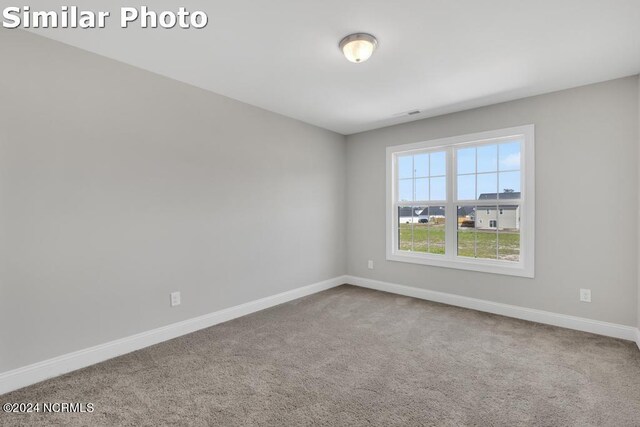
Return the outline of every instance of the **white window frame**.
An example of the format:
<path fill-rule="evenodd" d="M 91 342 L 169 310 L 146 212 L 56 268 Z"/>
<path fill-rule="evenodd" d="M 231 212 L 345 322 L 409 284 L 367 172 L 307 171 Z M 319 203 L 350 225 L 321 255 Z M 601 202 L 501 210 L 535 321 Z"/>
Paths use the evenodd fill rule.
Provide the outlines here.
<path fill-rule="evenodd" d="M 521 126 L 401 145 L 387 147 L 386 154 L 386 260 L 395 261 L 466 270 L 534 278 L 535 232 L 535 154 L 534 125 Z M 457 200 L 457 162 L 455 158 L 456 148 L 468 144 L 472 145 L 491 144 L 515 137 L 522 139 L 520 172 L 521 177 L 520 222 L 520 258 L 518 262 L 464 257 L 457 255 L 457 206 L 463 205 L 486 206 L 490 205 L 509 204 L 509 200 Z M 435 150 L 446 150 L 446 187 L 447 201 L 396 202 L 396 171 L 397 157 L 414 151 Z M 445 255 L 418 252 L 402 251 L 398 249 L 398 205 L 407 206 L 445 206 Z"/>

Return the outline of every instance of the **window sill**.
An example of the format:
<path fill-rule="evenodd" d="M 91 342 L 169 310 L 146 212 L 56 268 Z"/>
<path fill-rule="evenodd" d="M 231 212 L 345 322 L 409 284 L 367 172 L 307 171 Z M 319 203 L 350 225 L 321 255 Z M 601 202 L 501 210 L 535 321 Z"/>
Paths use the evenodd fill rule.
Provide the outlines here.
<path fill-rule="evenodd" d="M 420 253 L 402 252 L 395 252 L 397 253 L 387 254 L 386 260 L 400 262 L 456 269 L 514 276 L 530 278 L 534 278 L 534 272 L 532 268 L 527 268 L 521 263 L 515 263 L 506 261 L 490 260 L 485 260 L 479 261 L 472 258 L 457 257 L 452 259 L 443 255 L 432 255 Z"/>

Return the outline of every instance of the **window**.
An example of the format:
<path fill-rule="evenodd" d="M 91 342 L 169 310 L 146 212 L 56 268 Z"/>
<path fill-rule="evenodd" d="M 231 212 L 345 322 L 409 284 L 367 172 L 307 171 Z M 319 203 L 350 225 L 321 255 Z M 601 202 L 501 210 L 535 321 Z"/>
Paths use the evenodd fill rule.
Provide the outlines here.
<path fill-rule="evenodd" d="M 534 126 L 529 125 L 520 127 L 391 147 L 387 147 L 387 256 L 388 260 L 527 277 L 534 277 Z"/>

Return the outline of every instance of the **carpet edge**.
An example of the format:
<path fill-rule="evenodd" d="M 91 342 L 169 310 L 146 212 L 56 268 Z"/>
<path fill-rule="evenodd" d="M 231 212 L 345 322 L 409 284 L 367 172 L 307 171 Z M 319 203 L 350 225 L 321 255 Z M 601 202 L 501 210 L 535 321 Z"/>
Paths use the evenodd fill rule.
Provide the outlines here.
<path fill-rule="evenodd" d="M 392 283 L 355 276 L 347 275 L 347 283 L 352 285 L 441 303 L 491 313 L 533 322 L 556 326 L 636 342 L 640 350 L 640 330 L 632 326 L 623 325 L 551 312 L 479 299 Z"/>
<path fill-rule="evenodd" d="M 345 283 L 347 276 L 343 275 L 319 282 L 210 313 L 118 339 L 105 343 L 72 352 L 11 370 L 0 373 L 0 395 L 67 373 L 172 339 L 240 317 L 300 298 L 339 286 Z"/>

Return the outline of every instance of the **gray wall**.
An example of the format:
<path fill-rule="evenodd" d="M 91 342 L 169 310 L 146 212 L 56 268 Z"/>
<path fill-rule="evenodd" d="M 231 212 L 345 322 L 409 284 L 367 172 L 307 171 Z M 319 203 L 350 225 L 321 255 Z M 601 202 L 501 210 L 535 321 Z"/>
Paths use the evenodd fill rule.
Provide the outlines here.
<path fill-rule="evenodd" d="M 637 318 L 637 325 L 640 330 L 640 235 L 639 233 L 638 252 L 639 256 L 637 266 L 639 269 L 638 285 L 637 294 L 637 311 L 638 309 Z M 640 73 L 638 76 L 638 131 L 638 146 L 640 147 Z M 640 156 L 638 159 L 638 167 L 640 170 Z M 640 192 L 640 173 L 639 178 L 638 187 Z M 640 199 L 639 201 L 638 213 L 640 214 Z M 640 341 L 638 341 L 638 345 L 640 346 Z M 640 216 L 638 219 L 640 224 Z M 640 155 L 640 148 L 639 152 Z"/>
<path fill-rule="evenodd" d="M 24 32 L 0 30 L 0 148 L 0 372 L 343 274 L 350 274 L 506 303 L 631 325 L 640 323 L 640 292 L 637 224 L 640 79 L 633 77 L 420 121 L 351 136 L 345 148 L 345 137 Z M 530 123 L 536 124 L 537 170 L 536 276 L 534 280 L 384 261 L 385 146 Z M 593 304 L 578 303 L 578 287 L 592 288 Z M 182 306 L 169 308 L 169 291 L 182 291 Z M 607 222 L 594 231 L 592 215 L 606 215 Z M 366 268 L 368 258 L 377 262 L 373 271 Z"/>
<path fill-rule="evenodd" d="M 0 372 L 69 352 L 345 274 L 346 270 L 345 137 L 24 32 L 0 30 L 0 292 Z M 182 291 L 182 306 L 169 308 L 169 292 Z"/>
<path fill-rule="evenodd" d="M 349 136 L 347 140 L 348 222 L 348 272 L 353 275 L 487 300 L 629 325 L 636 325 L 637 309 L 638 215 L 638 77 L 626 78 L 390 127 Z M 521 125 L 530 124 L 536 125 L 536 258 L 535 279 L 531 279 L 385 261 L 385 147 L 394 145 Z M 591 288 L 593 303 L 579 303 L 580 287 Z M 375 270 L 367 270 L 367 259 L 375 260 Z M 593 221 L 598 216 L 604 221 Z"/>

